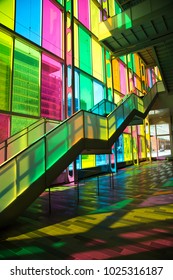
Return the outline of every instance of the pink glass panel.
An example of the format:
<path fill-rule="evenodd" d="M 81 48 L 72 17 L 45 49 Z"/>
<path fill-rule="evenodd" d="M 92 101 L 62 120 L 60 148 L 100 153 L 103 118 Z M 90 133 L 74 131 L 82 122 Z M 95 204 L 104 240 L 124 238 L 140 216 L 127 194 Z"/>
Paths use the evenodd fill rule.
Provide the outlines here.
<path fill-rule="evenodd" d="M 78 3 L 78 18 L 81 23 L 89 29 L 89 19 L 90 15 L 89 8 L 89 1 L 87 0 L 79 0 Z"/>
<path fill-rule="evenodd" d="M 45 55 L 42 55 L 42 77 L 41 82 L 42 80 L 41 91 L 41 117 L 45 117 L 50 119 L 61 120 L 62 114 L 61 110 L 62 110 L 61 102 L 62 98 L 62 65 L 58 62 L 52 59 Z"/>
<path fill-rule="evenodd" d="M 121 63 L 119 63 L 120 69 L 120 89 L 121 93 L 126 94 L 127 94 L 127 83 L 126 74 L 126 70 L 125 66 Z"/>
<path fill-rule="evenodd" d="M 46 49 L 59 56 L 62 57 L 62 13 L 55 4 L 54 4 L 49 0 L 44 0 L 43 3 L 43 37 L 42 46 Z"/>
<path fill-rule="evenodd" d="M 7 139 L 10 135 L 10 117 L 6 115 L 1 115 L 0 113 L 0 143 Z"/>

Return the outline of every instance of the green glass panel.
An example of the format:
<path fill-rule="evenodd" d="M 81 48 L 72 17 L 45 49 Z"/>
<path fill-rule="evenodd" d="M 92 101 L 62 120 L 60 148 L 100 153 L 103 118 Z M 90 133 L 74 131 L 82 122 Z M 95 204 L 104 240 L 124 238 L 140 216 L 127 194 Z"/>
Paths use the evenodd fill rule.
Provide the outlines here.
<path fill-rule="evenodd" d="M 112 89 L 108 89 L 108 100 L 112 102 L 113 102 L 113 93 Z"/>
<path fill-rule="evenodd" d="M 132 68 L 133 72 L 137 73 L 136 72 L 136 68 L 135 61 L 135 56 L 136 55 L 132 54 Z"/>
<path fill-rule="evenodd" d="M 132 58 L 132 54 L 128 54 L 127 57 L 128 68 L 133 69 L 133 63 Z"/>
<path fill-rule="evenodd" d="M 90 78 L 82 74 L 80 76 L 80 108 L 84 110 L 88 110 L 93 107 L 94 102 L 93 99 L 94 98 L 92 92 L 92 82 Z"/>
<path fill-rule="evenodd" d="M 115 12 L 116 14 L 120 14 L 122 11 L 120 6 L 115 0 Z"/>
<path fill-rule="evenodd" d="M 125 55 L 123 56 L 118 57 L 125 63 L 126 63 L 126 56 Z"/>
<path fill-rule="evenodd" d="M 36 119 L 23 117 L 13 116 L 12 115 L 11 122 L 11 135 L 12 135 L 31 125 L 32 123 L 36 122 Z"/>
<path fill-rule="evenodd" d="M 91 38 L 90 36 L 83 28 L 79 27 L 79 65 L 80 69 L 81 69 L 86 72 L 90 74 L 92 74 L 92 63 L 91 46 Z"/>
<path fill-rule="evenodd" d="M 55 0 L 62 5 L 64 5 L 64 0 Z M 72 1 L 70 0 L 65 1 L 68 3 L 69 3 Z"/>
<path fill-rule="evenodd" d="M 1 32 L 0 33 L 0 110 L 4 110 L 8 111 L 10 109 L 9 106 L 11 86 L 11 75 L 12 71 L 11 67 L 12 57 L 12 47 L 13 41 L 12 43 L 12 38 Z"/>
<path fill-rule="evenodd" d="M 12 110 L 15 112 L 21 113 L 29 115 L 38 116 L 40 115 L 40 57 L 40 53 L 29 46 L 22 43 L 16 40 L 15 42 L 14 61 L 14 72 L 13 81 Z"/>
<path fill-rule="evenodd" d="M 1 0 L 0 3 L 0 23 L 4 25 L 13 30 L 14 30 L 14 2 L 16 1 L 12 0 Z"/>
<path fill-rule="evenodd" d="M 67 124 L 64 124 L 56 130 L 47 136 L 47 164 L 46 162 L 47 169 L 49 168 L 60 158 L 67 152 L 69 148 L 68 141 L 68 129 Z"/>

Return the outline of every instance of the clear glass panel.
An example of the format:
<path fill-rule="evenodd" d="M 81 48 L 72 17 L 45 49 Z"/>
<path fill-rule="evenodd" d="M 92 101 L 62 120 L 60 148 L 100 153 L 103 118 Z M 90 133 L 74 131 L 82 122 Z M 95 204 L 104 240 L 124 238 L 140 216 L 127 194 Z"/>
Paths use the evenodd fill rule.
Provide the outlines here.
<path fill-rule="evenodd" d="M 169 128 L 169 124 L 157 124 L 156 127 L 156 131 L 157 135 L 161 135 L 170 134 Z"/>
<path fill-rule="evenodd" d="M 158 156 L 161 157 L 171 155 L 170 140 L 170 136 L 166 135 L 168 136 L 164 135 L 166 136 L 161 135 L 163 136 L 157 136 L 158 144 Z"/>

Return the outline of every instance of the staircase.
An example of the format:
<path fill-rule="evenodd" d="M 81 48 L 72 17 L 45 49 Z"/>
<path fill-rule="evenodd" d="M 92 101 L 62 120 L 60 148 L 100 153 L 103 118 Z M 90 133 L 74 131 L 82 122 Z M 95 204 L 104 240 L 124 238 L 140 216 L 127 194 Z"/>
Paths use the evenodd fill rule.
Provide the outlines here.
<path fill-rule="evenodd" d="M 77 156 L 82 153 L 111 153 L 111 147 L 128 124 L 132 121 L 135 116 L 142 118 L 146 117 L 154 102 L 158 92 L 164 92 L 164 87 L 162 82 L 158 82 L 153 87 L 149 93 L 142 99 L 132 93 L 121 105 L 117 107 L 106 117 L 82 110 L 79 111 L 69 118 L 42 135 L 35 141 L 20 151 L 16 153 L 0 165 L 0 227 L 3 227 L 13 222 L 53 181 L 70 163 L 74 161 Z"/>

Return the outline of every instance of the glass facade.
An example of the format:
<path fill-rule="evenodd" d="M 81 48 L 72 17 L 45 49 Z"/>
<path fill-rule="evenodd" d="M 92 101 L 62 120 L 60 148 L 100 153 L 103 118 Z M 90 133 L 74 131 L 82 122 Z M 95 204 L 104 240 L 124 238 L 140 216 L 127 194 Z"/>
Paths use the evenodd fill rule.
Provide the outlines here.
<path fill-rule="evenodd" d="M 137 54 L 130 54 L 115 59 L 107 49 L 103 47 L 99 41 L 99 23 L 110 16 L 121 13 L 121 8 L 115 0 L 108 1 L 78 0 L 73 1 L 53 0 L 8 0 L 0 2 L 0 22 L 2 27 L 0 33 L 0 142 L 26 127 L 42 117 L 50 120 L 63 121 L 80 109 L 87 111 L 103 99 L 117 103 L 131 91 L 139 94 L 152 87 L 156 81 L 161 78 L 157 67 L 146 69 L 145 64 Z M 117 162 L 129 162 L 134 160 L 146 158 L 146 136 L 144 132 L 144 126 L 128 126 L 116 141 Z M 77 167 L 86 168 L 109 164 L 110 157 L 104 154 L 96 155 L 79 155 L 77 159 Z M 164 134 L 162 142 L 157 131 L 160 150 L 168 140 Z M 61 142 L 68 137 L 68 131 L 60 131 Z M 56 143 L 56 135 L 52 139 L 50 149 L 54 150 Z M 114 164 L 115 157 L 111 156 L 111 164 Z M 55 161 L 53 151 L 50 160 Z M 120 109 L 120 116 L 118 122 L 122 122 Z M 64 146 L 65 151 L 69 148 Z"/>

